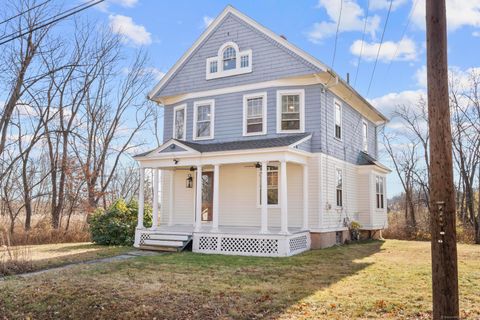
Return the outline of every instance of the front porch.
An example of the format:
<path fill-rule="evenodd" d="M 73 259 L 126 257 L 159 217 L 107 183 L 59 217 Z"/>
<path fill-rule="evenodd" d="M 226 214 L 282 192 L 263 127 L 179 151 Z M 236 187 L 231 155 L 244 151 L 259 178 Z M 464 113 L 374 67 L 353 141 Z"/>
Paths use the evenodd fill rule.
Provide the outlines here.
<path fill-rule="evenodd" d="M 140 174 L 139 212 L 135 246 L 141 247 L 145 242 L 151 244 L 151 239 L 168 241 L 168 235 L 176 239 L 180 234 L 193 240 L 193 252 L 267 256 L 288 256 L 310 249 L 308 218 L 309 185 L 308 168 L 309 153 L 288 147 L 265 150 L 245 150 L 230 152 L 199 153 L 176 141 L 173 148 L 169 145 L 163 147 L 169 150 L 183 150 L 174 152 L 164 152 L 163 149 L 139 159 L 141 165 Z M 153 212 L 152 227 L 148 230 L 143 226 L 145 168 L 153 169 Z"/>
<path fill-rule="evenodd" d="M 190 225 L 182 225 L 162 226 L 162 225 L 153 230 L 151 229 L 137 230 L 136 236 L 139 248 L 150 243 L 148 241 L 155 238 L 170 241 L 180 241 L 179 236 L 191 237 L 193 242 L 192 247 L 193 252 L 216 254 L 240 255 L 253 256 L 289 256 L 303 252 L 310 248 L 310 233 L 300 228 L 289 228 L 288 234 L 280 234 L 280 228 L 271 228 L 271 233 L 267 234 L 261 234 L 259 228 L 249 227 L 227 226 L 219 226 L 218 231 L 212 231 L 211 226 L 205 225 L 201 227 L 200 231 L 195 231 L 195 227 Z"/>

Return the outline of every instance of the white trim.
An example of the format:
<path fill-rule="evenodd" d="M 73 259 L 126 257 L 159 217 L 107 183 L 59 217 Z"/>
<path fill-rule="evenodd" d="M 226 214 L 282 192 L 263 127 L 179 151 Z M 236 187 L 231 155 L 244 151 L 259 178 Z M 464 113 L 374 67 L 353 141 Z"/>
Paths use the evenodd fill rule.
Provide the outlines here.
<path fill-rule="evenodd" d="M 276 98 L 277 110 L 277 133 L 303 133 L 305 130 L 305 89 L 292 89 L 290 90 L 277 90 Z M 281 127 L 282 105 L 282 100 L 281 98 L 285 95 L 299 95 L 299 102 L 300 124 L 300 129 L 296 130 L 282 130 Z"/>
<path fill-rule="evenodd" d="M 215 102 L 214 98 L 209 100 L 196 101 L 194 102 L 194 106 L 193 127 L 192 138 L 194 141 L 201 140 L 209 140 L 214 138 L 214 130 L 215 108 Z M 202 137 L 197 137 L 196 133 L 197 129 L 197 110 L 199 106 L 203 106 L 206 105 L 210 105 L 210 133 L 208 136 Z"/>
<path fill-rule="evenodd" d="M 180 104 L 182 105 L 175 106 L 173 110 L 173 128 L 172 137 L 175 139 L 182 140 L 186 140 L 187 138 L 187 134 L 186 130 L 187 126 L 187 104 Z M 176 122 L 176 115 L 177 111 L 181 110 L 182 108 L 184 111 L 184 116 L 183 135 L 183 139 L 178 139 L 180 138 L 176 137 L 176 126 L 175 128 Z"/>
<path fill-rule="evenodd" d="M 364 119 L 362 119 L 362 127 L 361 131 L 362 139 L 362 150 L 368 154 L 369 152 L 368 135 L 369 131 L 369 127 L 368 122 Z M 366 125 L 366 132 L 364 136 L 364 133 L 364 125 Z"/>
<path fill-rule="evenodd" d="M 247 94 L 243 95 L 243 136 L 250 136 L 265 135 L 267 132 L 267 92 L 260 92 L 256 93 Z M 248 112 L 248 105 L 247 103 L 248 99 L 259 98 L 260 96 L 262 99 L 262 131 L 260 132 L 247 133 L 247 119 L 246 119 Z"/>
<path fill-rule="evenodd" d="M 333 107 L 334 105 L 333 116 L 333 136 L 337 141 L 341 141 L 343 142 L 344 131 L 343 128 L 343 102 L 336 98 L 332 99 L 334 100 Z M 340 137 L 339 139 L 336 135 L 336 106 L 339 105 L 340 109 Z"/>
<path fill-rule="evenodd" d="M 264 27 L 249 17 L 240 12 L 236 9 L 229 5 L 228 5 L 214 21 L 209 26 L 194 43 L 174 65 L 154 88 L 149 92 L 148 97 L 152 100 L 157 93 L 168 81 L 183 64 L 196 50 L 202 43 L 216 28 L 228 14 L 232 14 L 271 38 L 293 52 L 323 71 L 327 71 L 329 68 L 321 62 L 301 49 L 293 45 L 289 42 L 273 32 Z"/>
<path fill-rule="evenodd" d="M 144 157 L 149 157 L 152 155 L 166 157 L 181 155 L 195 154 L 199 154 L 199 152 L 187 146 L 179 141 L 174 139 L 170 139 L 170 140 L 166 142 L 162 145 L 156 149 L 151 151 L 147 154 L 141 157 L 134 157 L 137 159 L 146 158 Z M 173 144 L 177 145 L 182 148 L 186 150 L 187 151 L 165 152 L 161 152 L 171 146 Z"/>
<path fill-rule="evenodd" d="M 214 79 L 248 73 L 250 73 L 253 71 L 252 66 L 252 49 L 241 51 L 236 43 L 231 41 L 225 43 L 220 47 L 218 51 L 217 56 L 206 58 L 206 80 Z M 229 47 L 233 47 L 235 51 L 235 61 L 236 65 L 234 69 L 224 70 L 223 57 L 224 50 Z M 248 56 L 249 63 L 247 67 L 241 67 L 241 56 Z M 217 72 L 211 73 L 210 70 L 210 66 L 211 62 L 217 62 Z"/>

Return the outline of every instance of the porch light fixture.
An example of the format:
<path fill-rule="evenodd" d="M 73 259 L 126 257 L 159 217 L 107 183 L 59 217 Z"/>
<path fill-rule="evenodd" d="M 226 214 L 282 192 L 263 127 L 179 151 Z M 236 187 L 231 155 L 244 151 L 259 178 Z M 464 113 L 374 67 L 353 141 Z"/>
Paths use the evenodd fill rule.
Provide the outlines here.
<path fill-rule="evenodd" d="M 178 164 L 179 160 L 174 158 L 173 161 L 175 165 Z"/>
<path fill-rule="evenodd" d="M 193 179 L 191 174 L 188 174 L 188 176 L 186 180 L 186 188 L 193 188 Z"/>
<path fill-rule="evenodd" d="M 259 169 L 263 166 L 258 162 L 256 162 L 255 164 L 255 168 Z"/>

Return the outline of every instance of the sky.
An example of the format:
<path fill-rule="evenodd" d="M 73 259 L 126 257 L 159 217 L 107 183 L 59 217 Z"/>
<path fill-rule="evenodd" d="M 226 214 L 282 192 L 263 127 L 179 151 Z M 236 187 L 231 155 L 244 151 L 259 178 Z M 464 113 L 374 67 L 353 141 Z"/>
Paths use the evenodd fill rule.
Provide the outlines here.
<path fill-rule="evenodd" d="M 228 3 L 278 34 L 286 36 L 288 40 L 330 66 L 345 79 L 348 72 L 353 87 L 388 117 L 397 104 L 414 105 L 426 90 L 426 79 L 425 0 L 392 0 L 391 12 L 388 16 L 389 0 L 316 0 L 288 1 L 284 0 L 240 1 L 215 1 L 183 0 L 169 1 L 147 0 L 107 0 L 99 6 L 84 13 L 98 21 L 108 24 L 113 32 L 122 35 L 127 51 L 134 52 L 140 48 L 147 50 L 150 56 L 151 69 L 159 79 L 167 72 Z M 461 74 L 474 67 L 479 67 L 478 54 L 480 50 L 480 0 L 447 0 L 448 40 L 449 65 Z M 389 197 L 401 192 L 402 188 L 396 175 L 393 171 L 389 176 L 387 189 Z M 392 164 L 381 149 L 380 160 L 392 168 Z M 401 131 L 394 119 L 389 125 L 393 129 Z M 379 53 L 377 52 L 383 35 L 383 43 Z M 374 65 L 378 53 L 378 63 Z"/>

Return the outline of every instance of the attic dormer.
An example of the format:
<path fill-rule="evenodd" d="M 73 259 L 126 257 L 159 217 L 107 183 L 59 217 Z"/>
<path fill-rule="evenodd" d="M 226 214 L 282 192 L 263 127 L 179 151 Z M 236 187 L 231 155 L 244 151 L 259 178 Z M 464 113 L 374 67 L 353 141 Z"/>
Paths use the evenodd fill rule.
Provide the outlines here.
<path fill-rule="evenodd" d="M 230 41 L 223 44 L 219 49 L 216 56 L 212 57 L 206 59 L 206 78 L 207 80 L 243 74 L 252 72 L 252 49 L 241 51 L 239 47 L 235 42 Z"/>

